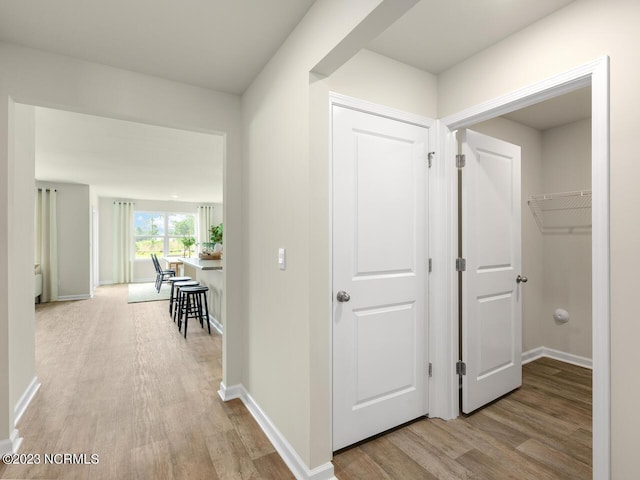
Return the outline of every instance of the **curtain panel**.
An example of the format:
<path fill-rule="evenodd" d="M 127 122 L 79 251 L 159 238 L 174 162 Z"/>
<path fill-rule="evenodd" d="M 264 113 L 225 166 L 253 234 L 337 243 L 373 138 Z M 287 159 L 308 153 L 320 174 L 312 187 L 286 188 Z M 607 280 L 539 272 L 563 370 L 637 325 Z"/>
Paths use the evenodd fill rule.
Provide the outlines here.
<path fill-rule="evenodd" d="M 114 226 L 113 227 L 113 242 L 114 248 L 113 263 L 113 275 L 115 283 L 130 283 L 133 279 L 134 241 L 133 232 L 134 202 L 114 202 L 113 215 Z"/>
<path fill-rule="evenodd" d="M 57 191 L 54 189 L 36 189 L 35 194 L 35 210 L 34 214 L 35 226 L 35 238 L 34 253 L 35 263 L 40 265 L 40 269 L 42 276 L 42 292 L 40 296 L 40 301 L 44 303 L 58 300 L 58 265 L 57 242 Z"/>
<path fill-rule="evenodd" d="M 212 225 L 213 227 L 214 217 L 213 218 L 214 206 L 198 206 L 197 209 L 197 236 L 196 240 L 198 243 L 198 252 L 202 251 L 202 242 L 209 242 L 210 237 L 209 230 Z"/>

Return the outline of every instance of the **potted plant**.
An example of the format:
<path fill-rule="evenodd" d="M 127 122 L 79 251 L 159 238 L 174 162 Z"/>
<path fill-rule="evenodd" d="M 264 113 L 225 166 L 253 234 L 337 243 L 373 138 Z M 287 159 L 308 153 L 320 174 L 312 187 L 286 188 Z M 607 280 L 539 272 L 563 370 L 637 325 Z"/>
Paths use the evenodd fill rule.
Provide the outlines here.
<path fill-rule="evenodd" d="M 210 227 L 210 242 L 214 244 L 214 252 L 220 251 L 222 250 L 223 234 L 223 223 L 218 224 L 220 225 Z"/>
<path fill-rule="evenodd" d="M 183 244 L 183 256 L 188 259 L 191 255 L 191 247 L 193 247 L 196 243 L 195 238 L 190 236 L 185 236 L 180 239 L 182 244 Z"/>
<path fill-rule="evenodd" d="M 223 225 L 222 223 L 216 226 L 211 226 L 209 230 L 210 237 L 208 242 L 202 242 L 202 249 L 200 254 L 200 258 L 207 259 L 221 259 L 223 232 Z"/>

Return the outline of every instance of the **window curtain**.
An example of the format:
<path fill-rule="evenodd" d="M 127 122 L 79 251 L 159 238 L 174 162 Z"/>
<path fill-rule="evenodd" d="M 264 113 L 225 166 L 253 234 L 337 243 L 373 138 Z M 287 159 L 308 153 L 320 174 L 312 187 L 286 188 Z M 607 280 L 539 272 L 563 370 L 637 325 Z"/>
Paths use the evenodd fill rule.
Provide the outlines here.
<path fill-rule="evenodd" d="M 197 233 L 198 251 L 202 251 L 202 242 L 209 242 L 210 236 L 209 232 L 210 228 L 214 223 L 214 216 L 213 218 L 214 206 L 199 206 L 197 209 Z"/>
<path fill-rule="evenodd" d="M 42 292 L 40 296 L 40 301 L 44 303 L 58 300 L 58 266 L 57 243 L 57 191 L 53 189 L 36 189 L 35 196 L 35 252 L 35 263 L 40 265 L 40 271 L 42 275 Z"/>
<path fill-rule="evenodd" d="M 113 230 L 114 234 L 113 241 L 114 249 L 113 262 L 113 277 L 115 283 L 130 283 L 133 279 L 133 265 L 134 251 L 133 228 L 134 208 L 135 204 L 131 202 L 114 202 L 113 216 L 114 220 L 114 225 Z"/>

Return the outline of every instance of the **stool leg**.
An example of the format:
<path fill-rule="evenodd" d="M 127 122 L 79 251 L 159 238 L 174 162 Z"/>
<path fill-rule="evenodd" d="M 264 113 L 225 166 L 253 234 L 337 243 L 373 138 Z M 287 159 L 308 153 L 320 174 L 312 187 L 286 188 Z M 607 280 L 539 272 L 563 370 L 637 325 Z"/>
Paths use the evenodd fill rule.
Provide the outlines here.
<path fill-rule="evenodd" d="M 180 291 L 179 303 L 179 307 L 177 311 L 177 318 L 178 328 L 180 332 L 182 327 L 184 311 L 186 298 L 185 299 L 186 295 L 184 292 Z M 176 314 L 175 312 L 174 315 Z"/>
<path fill-rule="evenodd" d="M 176 295 L 176 282 L 171 282 L 171 295 L 169 295 L 169 317 L 173 316 L 173 309 L 174 295 Z M 179 299 L 175 299 L 177 305 L 177 300 Z"/>
<path fill-rule="evenodd" d="M 173 311 L 173 321 L 176 322 L 176 318 L 177 316 L 179 321 L 179 313 L 182 307 L 182 296 L 180 287 L 176 287 L 176 305 Z"/>
<path fill-rule="evenodd" d="M 169 302 L 169 313 L 171 317 L 173 312 L 174 292 L 175 286 L 175 282 L 171 282 L 171 290 Z"/>
<path fill-rule="evenodd" d="M 177 318 L 177 322 L 179 331 L 181 331 L 183 311 L 184 309 L 184 295 L 185 295 L 179 288 L 178 291 L 178 304 L 174 310 L 174 323 L 176 320 L 176 316 Z"/>
<path fill-rule="evenodd" d="M 184 318 L 184 324 L 185 328 L 184 333 L 184 338 L 186 339 L 187 334 L 187 330 L 189 314 L 190 307 L 191 295 L 192 294 L 188 293 L 184 296 L 186 296 L 186 306 Z"/>
<path fill-rule="evenodd" d="M 202 304 L 201 293 L 200 293 L 196 295 L 197 303 L 197 313 L 201 327 L 202 328 L 204 328 L 203 317 L 202 308 Z"/>
<path fill-rule="evenodd" d="M 211 326 L 209 320 L 208 306 L 207 299 L 207 292 L 203 292 L 204 302 L 205 307 L 204 316 L 206 322 L 208 327 L 208 331 L 210 335 L 211 333 Z"/>

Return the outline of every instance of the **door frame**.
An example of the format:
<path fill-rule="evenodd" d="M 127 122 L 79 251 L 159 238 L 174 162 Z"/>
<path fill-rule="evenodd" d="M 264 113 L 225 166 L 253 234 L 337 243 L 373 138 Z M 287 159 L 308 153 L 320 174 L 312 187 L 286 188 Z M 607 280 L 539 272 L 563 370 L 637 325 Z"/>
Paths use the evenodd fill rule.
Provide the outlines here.
<path fill-rule="evenodd" d="M 329 189 L 328 193 L 329 211 L 329 288 L 331 292 L 329 322 L 330 327 L 329 338 L 330 346 L 329 385 L 330 439 L 331 451 L 333 451 L 333 368 L 333 298 L 335 294 L 333 282 L 333 156 L 333 106 L 340 106 L 371 114 L 404 122 L 426 128 L 428 129 L 429 150 L 436 151 L 438 138 L 437 120 L 356 98 L 333 92 L 329 92 Z M 434 345 L 431 328 L 432 310 L 431 300 L 433 298 L 430 291 L 426 293 L 427 309 L 427 356 L 431 359 L 431 349 Z M 432 195 L 431 190 L 434 186 L 433 167 L 428 176 L 428 233 L 427 240 L 430 251 L 434 235 L 430 225 L 432 216 L 431 205 Z M 432 385 L 429 381 L 427 404 L 427 410 L 430 411 L 430 404 L 432 397 Z M 430 277 L 427 282 L 430 290 L 432 281 Z"/>
<path fill-rule="evenodd" d="M 586 86 L 592 86 L 592 285 L 593 411 L 593 478 L 610 479 L 610 298 L 609 147 L 610 143 L 609 120 L 609 58 L 605 56 L 513 92 L 438 120 L 438 158 L 431 173 L 433 186 L 430 190 L 431 230 L 443 232 L 440 239 L 435 238 L 431 244 L 434 260 L 434 268 L 431 278 L 430 321 L 430 354 L 434 365 L 431 386 L 430 416 L 452 419 L 458 417 L 458 378 L 455 371 L 455 365 L 458 358 L 458 277 L 454 267 L 457 255 L 458 229 L 457 219 L 458 199 L 457 169 L 455 165 L 455 155 L 458 151 L 456 135 L 457 130 L 543 101 Z M 440 338 L 439 345 L 434 345 L 433 338 Z"/>

